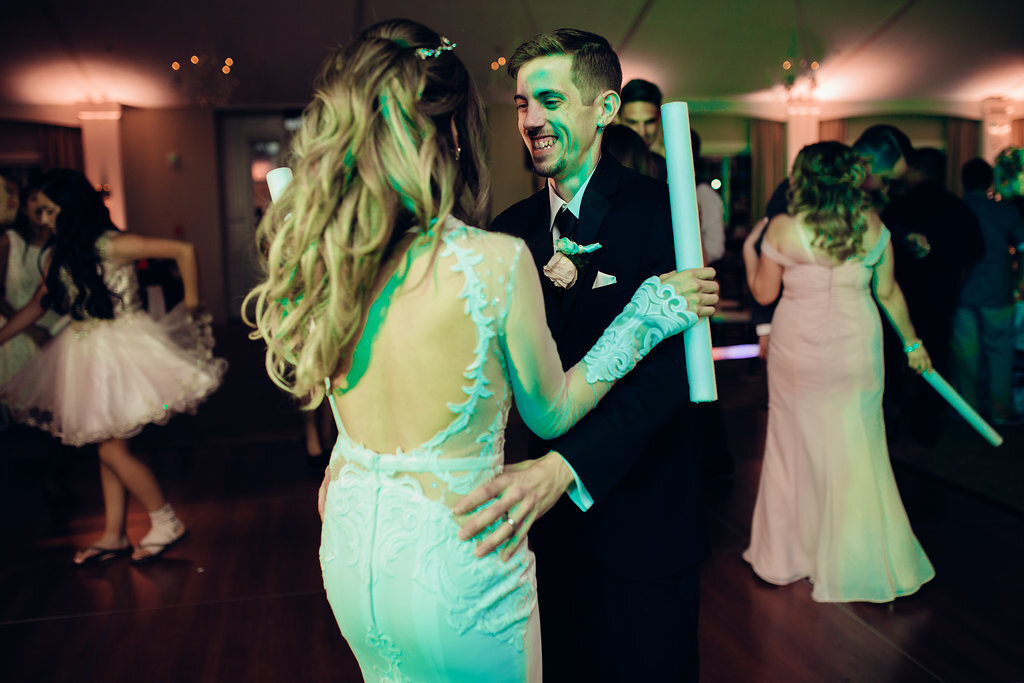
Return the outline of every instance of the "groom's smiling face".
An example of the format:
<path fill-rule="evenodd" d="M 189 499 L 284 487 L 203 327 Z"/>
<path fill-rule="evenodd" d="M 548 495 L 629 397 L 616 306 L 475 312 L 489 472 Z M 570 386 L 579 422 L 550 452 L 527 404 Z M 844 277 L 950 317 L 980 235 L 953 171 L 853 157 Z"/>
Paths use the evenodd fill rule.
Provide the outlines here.
<path fill-rule="evenodd" d="M 551 55 L 536 58 L 524 64 L 518 72 L 515 99 L 518 112 L 518 127 L 531 156 L 536 174 L 562 181 L 581 175 L 584 180 L 596 165 L 600 155 L 599 123 L 605 110 L 601 97 L 593 97 L 588 103 L 572 79 L 572 57 L 565 55 Z"/>

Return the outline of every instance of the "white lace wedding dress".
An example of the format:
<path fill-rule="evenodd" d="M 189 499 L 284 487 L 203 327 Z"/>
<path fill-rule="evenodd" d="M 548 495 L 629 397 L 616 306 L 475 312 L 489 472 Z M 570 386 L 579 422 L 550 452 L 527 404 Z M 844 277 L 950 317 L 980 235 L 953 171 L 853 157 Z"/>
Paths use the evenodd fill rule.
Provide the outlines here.
<path fill-rule="evenodd" d="M 460 541 L 451 507 L 466 493 L 497 475 L 503 467 L 504 431 L 513 396 L 528 427 L 549 436 L 567 431 L 609 389 L 609 379 L 621 376 L 662 337 L 682 330 L 696 319 L 670 287 L 649 279 L 581 366 L 564 373 L 546 325 L 537 271 L 520 240 L 472 228 L 449 218 L 434 262 L 426 245 L 411 248 L 408 257 L 377 298 L 348 370 L 334 378 L 331 400 L 340 433 L 332 454 L 320 557 L 328 600 L 367 681 L 532 681 L 540 679 L 540 628 L 533 553 L 524 547 L 505 563 L 494 552 L 483 558 L 474 557 L 475 542 Z M 399 389 L 388 389 L 389 378 L 404 377 Z"/>

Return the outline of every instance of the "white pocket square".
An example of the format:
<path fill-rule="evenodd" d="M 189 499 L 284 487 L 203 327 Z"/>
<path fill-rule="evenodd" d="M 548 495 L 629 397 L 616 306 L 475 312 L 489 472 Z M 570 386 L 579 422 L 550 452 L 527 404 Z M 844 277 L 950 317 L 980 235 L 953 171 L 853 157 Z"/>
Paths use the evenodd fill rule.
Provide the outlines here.
<path fill-rule="evenodd" d="M 615 276 L 598 271 L 592 289 L 595 289 L 614 284 L 618 281 Z"/>

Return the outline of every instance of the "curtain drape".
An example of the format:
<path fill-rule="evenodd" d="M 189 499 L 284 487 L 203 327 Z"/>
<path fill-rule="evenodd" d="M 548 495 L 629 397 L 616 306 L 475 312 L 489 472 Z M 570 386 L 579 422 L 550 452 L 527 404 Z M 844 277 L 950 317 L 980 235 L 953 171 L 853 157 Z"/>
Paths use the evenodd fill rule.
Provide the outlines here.
<path fill-rule="evenodd" d="M 786 177 L 785 144 L 785 128 L 783 123 L 752 118 L 750 134 L 751 164 L 751 205 L 750 216 L 752 222 L 758 220 L 763 216 L 768 201 L 778 184 Z"/>
<path fill-rule="evenodd" d="M 81 129 L 68 127 L 40 124 L 36 128 L 37 147 L 39 152 L 41 166 L 44 171 L 56 168 L 70 168 L 84 172 L 84 159 Z"/>
<path fill-rule="evenodd" d="M 1012 121 L 1011 126 L 1010 145 L 1016 147 L 1024 147 L 1024 119 L 1020 119 Z"/>
<path fill-rule="evenodd" d="M 961 168 L 965 162 L 979 155 L 980 125 L 978 121 L 955 118 L 948 118 L 946 124 L 947 180 L 947 188 L 955 194 L 962 195 Z"/>
<path fill-rule="evenodd" d="M 846 139 L 847 135 L 847 119 L 838 119 L 834 120 L 821 121 L 819 124 L 819 141 L 837 141 L 844 144 L 848 144 Z"/>

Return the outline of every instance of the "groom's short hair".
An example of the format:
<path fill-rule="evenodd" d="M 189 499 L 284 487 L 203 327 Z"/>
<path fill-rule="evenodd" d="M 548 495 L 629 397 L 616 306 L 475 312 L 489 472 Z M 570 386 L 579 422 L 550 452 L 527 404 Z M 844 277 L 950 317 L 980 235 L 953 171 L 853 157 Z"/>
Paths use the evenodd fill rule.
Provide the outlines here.
<path fill-rule="evenodd" d="M 563 28 L 551 32 L 539 34 L 519 46 L 508 61 L 507 72 L 512 78 L 516 78 L 521 67 L 536 58 L 555 55 L 566 55 L 572 57 L 571 78 L 573 83 L 579 90 L 586 103 L 592 103 L 599 93 L 608 90 L 620 92 L 622 80 L 622 72 L 619 59 L 606 39 L 596 34 L 574 29 Z"/>

